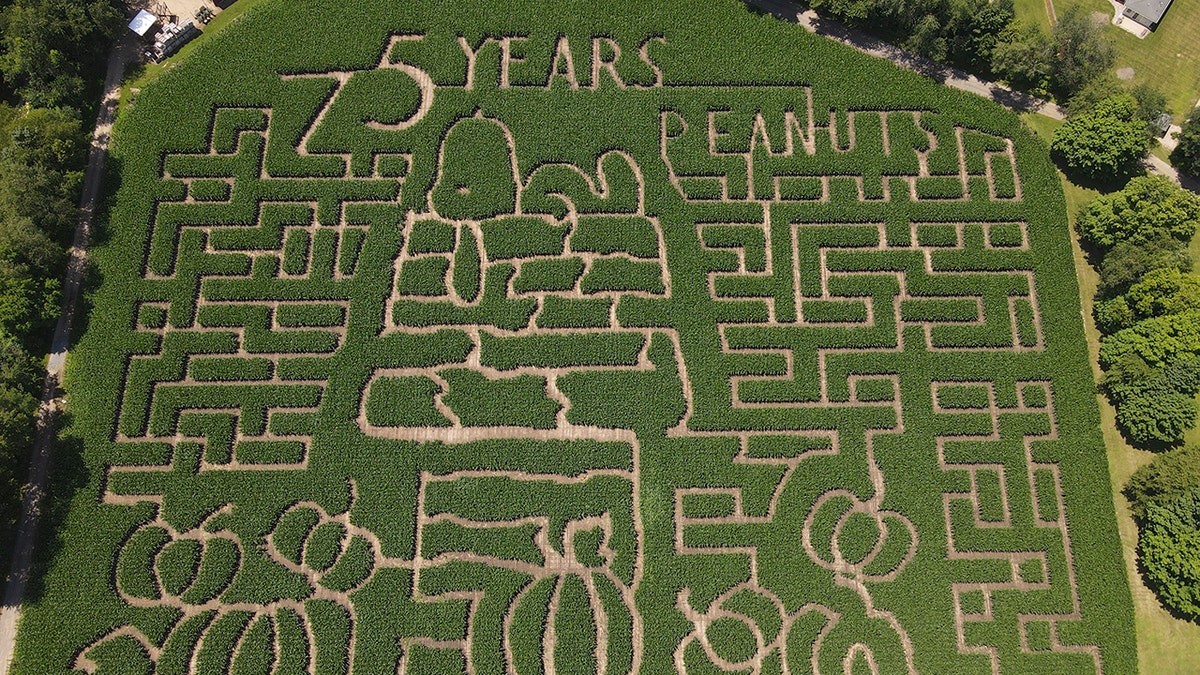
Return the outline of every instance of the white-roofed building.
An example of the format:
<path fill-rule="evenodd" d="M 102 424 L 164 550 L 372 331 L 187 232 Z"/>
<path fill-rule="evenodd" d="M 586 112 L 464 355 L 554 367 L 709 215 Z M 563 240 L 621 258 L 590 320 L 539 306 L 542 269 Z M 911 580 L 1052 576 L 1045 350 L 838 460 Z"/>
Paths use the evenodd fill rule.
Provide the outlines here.
<path fill-rule="evenodd" d="M 1149 29 L 1154 29 L 1161 20 L 1173 0 L 1125 0 L 1125 6 L 1122 15 Z"/>
<path fill-rule="evenodd" d="M 154 14 L 143 9 L 138 12 L 128 24 L 129 29 L 139 36 L 143 38 L 158 21 L 158 17 Z"/>

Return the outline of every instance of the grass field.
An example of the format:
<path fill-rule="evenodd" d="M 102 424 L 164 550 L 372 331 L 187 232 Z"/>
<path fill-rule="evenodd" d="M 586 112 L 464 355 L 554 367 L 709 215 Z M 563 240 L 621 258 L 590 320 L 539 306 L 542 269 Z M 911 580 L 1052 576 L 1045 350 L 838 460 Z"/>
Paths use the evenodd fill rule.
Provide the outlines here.
<path fill-rule="evenodd" d="M 1166 95 L 1169 108 L 1173 111 L 1175 123 L 1180 124 L 1200 99 L 1200 41 L 1196 38 L 1200 29 L 1200 0 L 1174 0 L 1158 28 L 1142 40 L 1116 26 L 1107 25 L 1105 29 L 1115 42 L 1119 54 L 1113 69 L 1133 68 L 1134 73 L 1131 84 L 1149 83 Z M 1033 0 L 1016 0 L 1015 7 L 1018 18 L 1028 22 L 1036 22 L 1046 27 L 1048 23 L 1047 11 L 1041 2 Z M 1056 11 L 1061 14 L 1070 5 L 1077 4 L 1092 12 L 1103 12 L 1111 19 L 1114 7 L 1106 0 L 1058 0 L 1055 4 Z"/>
<path fill-rule="evenodd" d="M 1112 479 L 1113 499 L 1117 506 L 1118 522 L 1134 603 L 1138 641 L 1139 662 L 1144 673 L 1181 674 L 1200 672 L 1200 625 L 1174 617 L 1164 609 L 1153 592 L 1145 586 L 1136 567 L 1137 528 L 1122 490 L 1135 470 L 1153 460 L 1153 453 L 1131 447 L 1117 430 L 1114 409 L 1104 395 L 1097 395 Z M 1076 273 L 1079 279 L 1082 308 L 1085 316 L 1091 315 L 1099 275 L 1088 262 L 1077 242 L 1073 245 Z M 1079 209 L 1100 193 L 1073 184 L 1060 173 L 1072 224 Z M 1060 122 L 1037 114 L 1023 114 L 1022 120 L 1048 143 Z M 1093 364 L 1097 362 L 1101 336 L 1093 322 L 1087 321 L 1084 327 Z M 1200 266 L 1200 238 L 1195 238 L 1191 245 L 1192 258 Z M 1186 443 L 1200 442 L 1200 434 L 1194 428 L 1188 435 Z M 1096 378 L 1101 377 L 1097 365 Z"/>
<path fill-rule="evenodd" d="M 149 82 L 117 120 L 112 159 L 121 176 L 96 260 L 95 308 L 66 373 L 70 413 L 52 511 L 58 515 L 23 615 L 15 673 L 562 673 L 1137 673 L 1137 642 L 1076 283 L 1062 189 L 1044 148 L 1008 111 L 727 1 L 407 2 L 277 1 L 247 14 Z"/>

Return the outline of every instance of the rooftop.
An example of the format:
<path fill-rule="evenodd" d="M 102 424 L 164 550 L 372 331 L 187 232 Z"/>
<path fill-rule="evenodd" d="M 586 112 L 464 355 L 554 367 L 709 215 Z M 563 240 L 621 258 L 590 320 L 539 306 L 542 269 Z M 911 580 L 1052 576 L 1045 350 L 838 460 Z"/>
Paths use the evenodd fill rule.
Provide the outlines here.
<path fill-rule="evenodd" d="M 1149 19 L 1152 23 L 1158 23 L 1173 0 L 1126 0 L 1125 5 L 1127 10 L 1130 10 L 1145 18 Z"/>

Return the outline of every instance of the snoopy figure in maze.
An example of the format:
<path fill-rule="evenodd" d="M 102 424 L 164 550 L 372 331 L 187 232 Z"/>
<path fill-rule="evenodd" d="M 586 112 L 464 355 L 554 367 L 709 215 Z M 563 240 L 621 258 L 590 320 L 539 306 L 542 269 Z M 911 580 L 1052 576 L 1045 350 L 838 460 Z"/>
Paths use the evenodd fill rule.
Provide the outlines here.
<path fill-rule="evenodd" d="M 618 327 L 614 309 L 622 296 L 664 297 L 669 294 L 662 233 L 655 219 L 645 216 L 642 172 L 630 155 L 615 150 L 598 159 L 596 180 L 569 163 L 539 166 L 524 182 L 519 175 L 511 133 L 503 123 L 478 113 L 453 123 L 442 143 L 436 184 L 428 197 L 428 213 L 410 214 L 405 233 L 407 242 L 398 262 L 392 319 L 397 326 L 441 324 L 489 325 L 504 331 L 528 333 L 554 329 L 591 330 Z"/>
<path fill-rule="evenodd" d="M 642 576 L 643 545 L 637 491 L 637 436 L 631 431 L 568 423 L 569 399 L 558 388 L 558 380 L 582 369 L 579 363 L 556 362 L 554 354 L 536 353 L 520 340 L 559 335 L 585 340 L 618 334 L 643 344 L 631 363 L 627 355 L 609 358 L 613 370 L 651 370 L 668 351 L 663 336 L 620 326 L 617 308 L 623 297 L 662 298 L 670 295 L 662 232 L 656 220 L 645 215 L 643 178 L 635 160 L 622 151 L 611 151 L 598 158 L 595 177 L 570 164 L 545 164 L 521 179 L 513 136 L 504 123 L 478 112 L 450 124 L 438 152 L 436 179 L 423 212 L 408 213 L 389 306 L 391 331 L 418 333 L 434 328 L 461 327 L 474 344 L 466 362 L 415 368 L 377 370 L 368 386 L 359 422 L 365 433 L 391 438 L 455 443 L 495 438 L 620 441 L 630 453 L 623 468 L 595 467 L 571 477 L 548 472 L 490 470 L 422 476 L 416 526 L 417 558 L 413 561 L 412 598 L 434 617 L 466 611 L 451 623 L 466 626 L 465 634 L 441 634 L 423 625 L 423 634 L 401 638 L 400 673 L 447 672 L 505 664 L 509 672 L 554 672 L 565 663 L 586 659 L 602 673 L 638 672 L 641 661 L 643 624 L 633 597 Z M 372 395 L 381 379 L 431 385 L 423 389 L 441 423 L 398 415 L 387 424 L 371 419 Z M 457 408 L 463 385 L 520 385 L 551 417 L 536 421 L 497 399 L 484 422 Z M 487 357 L 487 346 L 512 341 L 522 366 L 502 367 Z M 379 396 L 388 405 L 399 400 L 384 387 Z M 649 356 L 652 340 L 660 348 Z"/>

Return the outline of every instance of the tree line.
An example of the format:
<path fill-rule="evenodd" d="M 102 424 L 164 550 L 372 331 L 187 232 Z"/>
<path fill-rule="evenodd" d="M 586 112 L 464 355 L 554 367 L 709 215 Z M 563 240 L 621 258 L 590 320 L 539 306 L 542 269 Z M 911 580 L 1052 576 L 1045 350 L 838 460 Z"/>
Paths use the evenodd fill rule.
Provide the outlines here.
<path fill-rule="evenodd" d="M 1200 446 L 1179 447 L 1200 416 L 1194 399 L 1200 391 L 1200 272 L 1194 271 L 1188 245 L 1200 225 L 1200 197 L 1162 176 L 1141 176 L 1130 179 L 1123 189 L 1096 197 L 1079 212 L 1075 225 L 1100 274 L 1093 320 L 1102 335 L 1099 361 L 1105 373 L 1100 387 L 1115 407 L 1117 426 L 1132 445 L 1161 453 L 1132 476 L 1124 491 L 1139 527 L 1138 558 L 1143 577 L 1167 608 L 1180 617 L 1200 619 L 1200 549 L 1194 544 L 1200 536 Z M 1110 105 L 1126 109 L 1134 105 L 1133 96 L 1123 95 L 1121 100 L 1105 99 Z"/>
<path fill-rule="evenodd" d="M 108 46 L 121 28 L 126 9 L 119 0 L 10 0 L 0 3 L 0 538 L 7 542 L 19 503 L 21 478 L 33 444 L 43 361 L 61 305 L 60 282 L 64 273 L 66 251 L 79 215 L 78 206 L 89 144 L 90 128 L 102 86 L 103 69 Z"/>
<path fill-rule="evenodd" d="M 1021 90 L 1065 101 L 1111 67 L 1117 57 L 1114 45 L 1086 11 L 1076 6 L 1069 7 L 1060 15 L 1052 30 L 1046 33 L 1038 24 L 1027 25 L 1016 18 L 1012 0 L 807 0 L 807 4 L 818 13 L 860 28 L 913 52 L 994 80 L 1002 80 Z"/>

